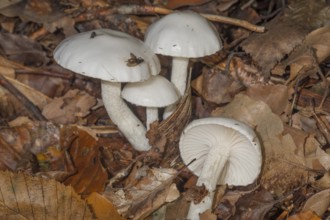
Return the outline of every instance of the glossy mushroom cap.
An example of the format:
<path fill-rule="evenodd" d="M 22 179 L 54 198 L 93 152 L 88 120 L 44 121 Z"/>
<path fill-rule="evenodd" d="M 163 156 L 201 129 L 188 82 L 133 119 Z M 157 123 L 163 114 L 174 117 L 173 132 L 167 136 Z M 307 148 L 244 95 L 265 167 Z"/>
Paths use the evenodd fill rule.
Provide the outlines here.
<path fill-rule="evenodd" d="M 192 58 L 201 57 L 212 54 L 218 51 L 222 48 L 222 44 L 218 34 L 213 25 L 203 17 L 197 13 L 190 11 L 182 11 L 178 12 L 175 12 L 165 16 L 154 23 L 148 28 L 145 37 L 145 42 L 155 53 L 160 54 L 177 57 L 187 57 Z"/>
<path fill-rule="evenodd" d="M 179 96 L 174 86 L 174 85 L 162 76 L 158 75 L 152 77 L 145 81 L 141 82 L 126 84 L 122 92 L 122 97 L 126 100 L 133 104 L 140 106 L 149 107 L 161 108 L 175 103 L 179 100 Z"/>
<path fill-rule="evenodd" d="M 180 139 L 180 151 L 183 161 L 187 164 L 196 159 L 188 168 L 199 177 L 207 159 L 211 157 L 220 157 L 226 160 L 224 168 L 217 169 L 222 173 L 217 181 L 218 184 L 241 185 L 247 185 L 253 183 L 258 176 L 261 170 L 262 160 L 262 156 L 260 144 L 256 135 L 252 129 L 246 125 L 233 119 L 225 118 L 206 118 L 193 121 L 186 127 Z M 212 148 L 219 148 L 219 155 L 209 155 L 209 153 Z"/>
<path fill-rule="evenodd" d="M 108 29 L 98 29 L 96 30 L 90 31 L 74 35 L 66 39 L 59 44 L 55 50 L 54 54 L 54 58 L 58 64 L 67 69 L 83 75 L 107 81 L 116 82 L 131 82 L 142 81 L 148 79 L 150 75 L 157 75 L 160 71 L 160 64 L 158 59 L 154 53 L 140 40 L 122 32 Z"/>

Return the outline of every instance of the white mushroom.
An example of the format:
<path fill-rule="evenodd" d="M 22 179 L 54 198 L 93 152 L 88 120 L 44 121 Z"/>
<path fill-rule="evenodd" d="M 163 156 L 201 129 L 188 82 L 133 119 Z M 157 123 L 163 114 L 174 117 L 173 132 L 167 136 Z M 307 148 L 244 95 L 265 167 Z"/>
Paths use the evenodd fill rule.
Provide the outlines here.
<path fill-rule="evenodd" d="M 122 32 L 106 29 L 99 29 L 74 35 L 66 39 L 59 44 L 55 50 L 54 55 L 56 62 L 65 68 L 80 74 L 91 77 L 101 79 L 102 97 L 105 107 L 112 121 L 117 125 L 119 129 L 136 150 L 145 151 L 150 149 L 146 135 L 146 129 L 141 122 L 131 111 L 121 97 L 121 82 L 136 82 L 148 79 L 152 75 L 157 75 L 160 71 L 160 64 L 157 57 L 142 41 Z"/>
<path fill-rule="evenodd" d="M 187 72 L 189 62 L 189 58 L 196 58 L 206 56 L 214 53 L 218 51 L 222 48 L 222 43 L 216 30 L 210 22 L 209 22 L 203 17 L 197 13 L 190 11 L 181 11 L 179 12 L 175 12 L 165 16 L 154 23 L 147 29 L 145 36 L 145 42 L 155 53 L 174 57 L 173 58 L 172 63 L 171 80 L 178 90 L 181 97 L 185 92 L 186 88 Z M 165 114 L 165 118 L 171 114 L 174 110 L 174 108 L 167 108 Z"/>
<path fill-rule="evenodd" d="M 193 121 L 186 127 L 181 136 L 179 145 L 181 157 L 186 165 L 195 160 L 188 167 L 193 173 L 199 177 L 196 186 L 204 186 L 210 193 L 198 204 L 191 203 L 187 219 L 195 220 L 199 219 L 199 214 L 211 208 L 214 192 L 217 184 L 242 185 L 247 185 L 253 183 L 258 176 L 261 170 L 262 160 L 262 156 L 260 144 L 256 135 L 252 129 L 246 125 L 233 119 L 225 118 L 206 118 Z"/>
<path fill-rule="evenodd" d="M 122 97 L 126 100 L 133 104 L 140 106 L 146 107 L 146 120 L 147 130 L 149 130 L 150 124 L 158 119 L 158 108 L 162 108 L 173 104 L 177 102 L 180 97 L 176 89 L 173 84 L 164 77 L 159 75 L 155 76 L 151 76 L 148 80 L 141 82 L 126 84 L 122 92 Z"/>

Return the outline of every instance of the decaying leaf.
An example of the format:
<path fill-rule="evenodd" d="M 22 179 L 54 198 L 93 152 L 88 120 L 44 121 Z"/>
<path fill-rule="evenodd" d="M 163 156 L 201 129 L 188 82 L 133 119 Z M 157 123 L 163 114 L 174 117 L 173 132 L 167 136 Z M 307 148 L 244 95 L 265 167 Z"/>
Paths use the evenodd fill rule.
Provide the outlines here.
<path fill-rule="evenodd" d="M 289 81 L 295 78 L 298 74 L 302 74 L 308 70 L 315 67 L 318 64 L 322 62 L 328 57 L 330 56 L 330 26 L 326 26 L 315 30 L 308 34 L 305 38 L 301 45 L 292 52 L 288 58 L 275 67 L 274 71 L 271 71 L 275 74 L 281 75 L 285 73 L 285 68 L 290 65 L 290 76 Z M 313 51 L 311 50 L 315 50 L 315 56 Z M 314 62 L 316 58 L 317 63 Z"/>
<path fill-rule="evenodd" d="M 55 125 L 49 122 L 39 122 L 25 121 L 23 124 L 14 126 L 10 128 L 2 128 L 0 131 L 0 143 L 1 141 L 0 149 L 1 153 L 0 162 L 0 169 L 3 170 L 7 169 L 12 170 L 17 170 L 18 168 L 29 167 L 32 159 L 32 155 L 35 155 L 44 151 L 49 147 L 54 147 L 58 149 L 61 149 L 59 145 L 59 128 Z M 57 158 L 52 158 L 54 163 L 62 161 L 62 165 L 63 165 L 63 159 L 65 159 L 61 156 Z M 62 167 L 59 163 L 56 168 Z"/>
<path fill-rule="evenodd" d="M 259 34 L 257 33 L 252 34 L 247 40 L 242 43 L 243 49 L 252 56 L 253 60 L 257 63 L 266 77 L 270 77 L 270 72 L 277 63 L 286 55 L 290 54 L 292 50 L 302 42 L 306 34 L 314 28 L 318 28 L 322 21 L 318 21 L 318 13 L 326 8 L 326 3 L 321 0 L 313 1 L 315 0 L 303 0 L 297 1 L 290 1 L 290 5 L 285 11 L 284 15 L 276 18 L 269 22 L 266 26 L 267 32 Z M 324 19 L 323 23 L 328 19 L 321 17 Z"/>
<path fill-rule="evenodd" d="M 73 188 L 69 186 L 65 186 L 54 180 L 48 180 L 38 177 L 29 176 L 22 173 L 16 174 L 7 171 L 4 172 L 0 171 L 0 190 L 1 194 L 0 199 L 0 219 L 73 219 L 84 219 L 88 220 L 93 218 L 92 214 L 86 202 L 84 201 L 74 192 Z"/>
<path fill-rule="evenodd" d="M 112 203 L 103 196 L 97 193 L 93 192 L 86 198 L 87 202 L 91 207 L 97 219 L 104 220 L 108 219 L 115 220 L 124 220 L 124 218 L 120 216 L 116 209 L 115 208 Z"/>
<path fill-rule="evenodd" d="M 211 113 L 214 116 L 218 116 L 234 118 L 249 125 L 255 129 L 259 137 L 263 147 L 263 167 L 261 175 L 261 184 L 269 191 L 277 195 L 281 195 L 286 192 L 302 184 L 308 176 L 308 173 L 305 168 L 305 163 L 303 155 L 303 146 L 297 146 L 290 134 L 285 134 L 284 131 L 283 123 L 279 117 L 273 113 L 269 107 L 262 101 L 255 101 L 244 95 L 238 94 L 233 101 L 223 108 L 220 108 Z M 294 168 L 295 172 L 291 172 Z"/>
<path fill-rule="evenodd" d="M 177 189 L 173 188 L 172 183 L 173 179 L 176 175 L 177 171 L 173 169 L 158 168 L 160 169 L 142 167 L 141 171 L 137 172 L 139 176 L 135 176 L 137 183 L 128 187 L 121 189 L 114 189 L 108 186 L 104 194 L 104 196 L 111 201 L 118 211 L 121 214 L 125 217 L 135 219 L 141 219 L 147 216 L 151 213 L 157 209 L 162 205 L 166 203 L 166 199 L 170 197 L 168 196 L 173 193 L 172 191 Z"/>
<path fill-rule="evenodd" d="M 315 194 L 308 199 L 305 204 L 303 208 L 303 211 L 311 211 L 315 213 L 316 215 L 321 216 L 327 211 L 330 206 L 330 189 L 326 189 Z"/>
<path fill-rule="evenodd" d="M 52 102 L 48 103 L 43 109 L 42 113 L 46 118 L 55 123 L 62 124 L 73 124 L 78 122 L 78 119 L 83 117 L 87 115 L 92 106 L 96 105 L 96 99 L 84 91 L 80 91 L 76 89 L 70 90 L 63 96 L 59 98 L 55 98 Z"/>
<path fill-rule="evenodd" d="M 243 85 L 236 81 L 229 75 L 224 74 L 223 72 L 216 68 L 204 68 L 201 75 L 196 79 L 192 83 L 192 88 L 202 97 L 207 101 L 211 103 L 220 104 L 226 103 L 230 102 L 235 95 L 241 90 L 243 89 Z"/>
<path fill-rule="evenodd" d="M 8 57 L 8 59 L 13 60 L 26 65 L 36 66 L 40 66 L 45 64 L 50 60 L 46 57 L 46 53 L 42 50 L 42 46 L 38 43 L 27 38 L 27 37 L 20 35 L 1 33 L 0 36 L 0 47 L 3 54 L 1 55 Z"/>
<path fill-rule="evenodd" d="M 256 85 L 252 86 L 247 89 L 246 94 L 251 98 L 255 100 L 259 100 L 264 102 L 272 109 L 273 113 L 279 115 L 284 112 L 285 109 L 289 103 L 289 94 L 288 87 L 283 85 L 277 84 L 279 85 Z"/>
<path fill-rule="evenodd" d="M 285 219 L 288 220 L 321 220 L 321 218 L 311 211 L 306 211 L 304 212 L 303 212 L 290 216 L 287 218 Z"/>
<path fill-rule="evenodd" d="M 234 216 L 238 219 L 242 220 L 259 219 L 266 219 L 265 217 L 267 213 L 271 210 L 276 202 L 273 197 L 269 192 L 262 188 L 259 188 L 259 189 L 250 193 L 248 193 L 244 195 L 237 201 L 236 206 L 236 212 Z"/>
<path fill-rule="evenodd" d="M 97 139 L 86 131 L 88 129 L 80 129 L 75 126 L 69 126 L 61 128 L 61 146 L 66 149 L 67 149 L 72 159 L 74 165 L 75 171 L 74 175 L 67 178 L 64 182 L 66 185 L 70 185 L 80 194 L 89 194 L 92 192 L 103 192 L 108 176 L 106 171 L 102 165 L 100 159 L 100 152 L 99 147 L 97 143 Z"/>

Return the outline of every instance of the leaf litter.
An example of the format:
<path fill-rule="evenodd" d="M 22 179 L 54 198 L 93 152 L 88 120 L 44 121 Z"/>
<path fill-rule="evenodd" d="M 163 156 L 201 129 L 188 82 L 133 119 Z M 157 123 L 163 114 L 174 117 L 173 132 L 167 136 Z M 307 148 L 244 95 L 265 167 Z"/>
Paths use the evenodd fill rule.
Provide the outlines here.
<path fill-rule="evenodd" d="M 23 0 L 19 1 L 5 1 L 0 4 L 0 72 L 30 103 L 20 101 L 17 91 L 8 89 L 1 81 L 0 94 L 1 125 L 0 130 L 0 160 L 2 187 L 6 188 L 6 195 L 2 194 L 0 216 L 15 215 L 18 219 L 37 214 L 47 213 L 51 216 L 70 217 L 85 214 L 84 219 L 185 219 L 190 200 L 201 200 L 207 191 L 195 187 L 196 177 L 185 168 L 179 156 L 178 142 L 185 123 L 196 118 L 212 116 L 230 117 L 250 125 L 256 132 L 262 143 L 263 157 L 262 173 L 254 184 L 244 187 L 223 186 L 218 188 L 213 207 L 201 215 L 199 219 L 324 219 L 330 216 L 329 205 L 330 133 L 328 88 L 329 84 L 329 4 L 324 0 L 256 1 L 167 1 L 157 1 L 152 4 L 137 0 L 132 6 L 120 1 L 50 1 Z M 156 13 L 165 14 L 169 12 L 159 7 L 178 10 L 189 9 L 208 15 L 216 14 L 239 18 L 254 23 L 262 21 L 266 28 L 265 33 L 253 33 L 242 26 L 237 27 L 228 24 L 213 22 L 224 43 L 224 50 L 209 57 L 192 60 L 192 94 L 189 90 L 175 117 L 153 124 L 147 135 L 153 147 L 150 152 L 135 152 L 108 117 L 100 99 L 100 86 L 99 81 L 77 75 L 60 67 L 53 61 L 52 52 L 61 41 L 72 34 L 102 27 L 120 30 L 142 39 L 146 28 L 159 17 L 149 11 L 151 7 Z M 169 76 L 169 67 L 168 57 L 161 57 L 162 74 Z M 130 106 L 144 121 L 144 110 Z M 64 199 L 62 204 L 54 205 L 52 201 L 59 196 Z M 34 114 L 44 117 L 45 121 L 34 120 Z M 15 197 L 15 191 L 24 190 L 21 197 Z M 68 198 L 71 202 L 71 210 L 65 210 Z M 48 191 L 50 197 L 40 197 L 40 193 Z M 31 112 L 30 104 L 37 106 L 37 112 Z M 30 204 L 28 210 L 22 203 Z M 55 207 L 64 212 L 55 211 Z"/>

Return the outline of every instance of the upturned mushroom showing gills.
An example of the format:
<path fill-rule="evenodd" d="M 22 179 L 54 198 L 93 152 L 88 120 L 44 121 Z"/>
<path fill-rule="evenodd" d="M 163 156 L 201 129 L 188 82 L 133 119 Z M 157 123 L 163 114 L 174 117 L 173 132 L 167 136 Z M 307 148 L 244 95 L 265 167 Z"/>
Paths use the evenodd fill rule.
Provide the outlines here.
<path fill-rule="evenodd" d="M 146 107 L 146 122 L 147 130 L 149 130 L 150 124 L 155 121 L 159 120 L 158 115 L 158 109 L 171 105 L 175 103 L 179 100 L 179 95 L 176 89 L 173 84 L 164 77 L 159 75 L 150 77 L 147 81 L 126 84 L 122 92 L 122 97 L 129 102 L 136 105 Z"/>
<path fill-rule="evenodd" d="M 199 214 L 211 208 L 215 189 L 217 184 L 226 184 L 240 186 L 244 186 L 253 183 L 257 178 L 261 170 L 262 160 L 261 146 L 255 133 L 250 127 L 234 119 L 214 117 L 216 118 L 209 118 L 199 119 L 192 122 L 185 128 L 181 136 L 179 145 L 181 157 L 185 164 L 189 164 L 188 167 L 194 174 L 198 176 L 197 186 L 205 186 L 209 193 L 201 202 L 197 204 L 191 203 L 187 219 L 198 220 Z"/>
<path fill-rule="evenodd" d="M 160 64 L 156 55 L 140 40 L 122 32 L 106 29 L 98 29 L 91 31 L 77 34 L 70 37 L 61 42 L 54 51 L 54 58 L 57 63 L 65 68 L 80 74 L 91 77 L 101 79 L 102 100 L 107 111 L 112 121 L 117 125 L 119 129 L 136 150 L 141 151 L 146 151 L 150 149 L 148 141 L 146 137 L 146 128 L 138 118 L 131 111 L 121 97 L 121 82 L 135 82 L 147 80 L 151 75 L 157 75 L 160 71 Z"/>

